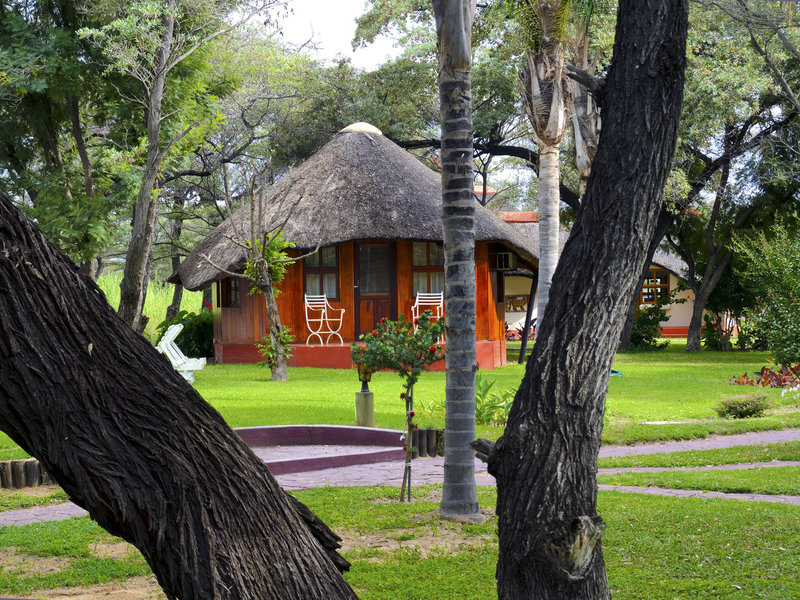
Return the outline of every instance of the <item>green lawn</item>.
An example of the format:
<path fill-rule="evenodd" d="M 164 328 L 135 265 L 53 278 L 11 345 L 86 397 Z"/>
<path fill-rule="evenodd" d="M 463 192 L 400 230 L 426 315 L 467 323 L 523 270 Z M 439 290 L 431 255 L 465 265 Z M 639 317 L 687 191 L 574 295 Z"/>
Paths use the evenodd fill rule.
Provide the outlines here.
<path fill-rule="evenodd" d="M 660 454 L 600 458 L 597 465 L 601 468 L 652 467 L 688 467 L 776 461 L 800 461 L 800 442 L 781 443 L 749 446 L 740 446 L 720 449 L 698 450 Z"/>
<path fill-rule="evenodd" d="M 598 498 L 599 511 L 607 523 L 603 544 L 613 598 L 624 600 L 672 600 L 676 598 L 710 598 L 737 600 L 750 597 L 777 600 L 800 597 L 800 554 L 797 549 L 800 538 L 800 508 L 763 503 L 669 498 L 601 491 Z M 346 539 L 351 548 L 345 556 L 354 563 L 346 578 L 363 600 L 385 600 L 400 598 L 415 600 L 489 600 L 496 597 L 494 575 L 497 556 L 496 521 L 492 518 L 478 525 L 443 522 L 436 517 L 438 486 L 418 487 L 419 500 L 409 505 L 394 502 L 395 488 L 327 488 L 300 492 L 296 494 Z M 6 568 L 0 575 L 0 594 L 23 594 L 63 586 L 86 585 L 147 573 L 147 567 L 138 555 L 120 560 L 95 558 L 93 548 L 99 543 L 113 540 L 86 517 L 62 522 L 0 529 L 0 549 L 13 548 L 33 556 L 51 556 L 65 559 L 61 568 L 45 575 L 32 575 Z M 496 499 L 495 489 L 481 489 L 478 496 L 483 507 L 492 507 Z"/>
<path fill-rule="evenodd" d="M 768 362 L 769 354 L 764 352 L 706 352 L 686 354 L 684 341 L 673 340 L 665 351 L 618 354 L 614 364 L 625 376 L 610 378 L 603 443 L 631 443 L 650 440 L 690 439 L 718 434 L 800 427 L 800 399 L 796 396 L 782 396 L 779 390 L 766 390 L 775 406 L 765 417 L 739 420 L 720 419 L 711 408 L 725 396 L 752 392 L 756 389 L 729 384 L 734 376 L 755 371 Z M 234 427 L 283 424 L 352 424 L 354 420 L 354 394 L 361 388 L 354 370 L 289 368 L 290 382 L 269 382 L 269 371 L 256 365 L 210 365 L 196 373 L 196 389 Z M 376 426 L 399 429 L 403 426 L 402 381 L 395 373 L 375 373 L 369 387 L 375 394 Z M 415 388 L 419 424 L 424 427 L 443 427 L 444 373 L 424 373 Z M 515 364 L 482 373 L 495 383 L 494 392 L 518 387 L 524 374 L 524 366 Z M 0 434 L 0 460 L 28 456 L 5 436 Z M 478 437 L 497 439 L 502 433 L 502 427 L 478 426 Z M 433 412 L 424 409 L 429 403 L 438 406 Z"/>
<path fill-rule="evenodd" d="M 598 483 L 625 486 L 657 487 L 671 489 L 714 491 L 726 493 L 748 493 L 772 495 L 800 495 L 800 467 L 785 466 L 764 468 L 696 471 L 675 471 L 651 473 L 623 473 L 612 475 L 598 475 Z"/>

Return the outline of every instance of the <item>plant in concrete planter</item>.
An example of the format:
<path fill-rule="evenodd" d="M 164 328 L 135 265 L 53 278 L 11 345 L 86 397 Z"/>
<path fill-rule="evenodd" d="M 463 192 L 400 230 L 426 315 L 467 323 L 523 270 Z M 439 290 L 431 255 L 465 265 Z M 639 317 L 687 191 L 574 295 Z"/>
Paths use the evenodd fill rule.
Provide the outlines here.
<path fill-rule="evenodd" d="M 361 369 L 362 365 L 371 370 L 393 370 L 404 379 L 404 390 L 400 397 L 405 400 L 406 416 L 406 430 L 405 439 L 406 461 L 403 482 L 400 495 L 402 501 L 408 483 L 408 497 L 410 501 L 412 434 L 415 428 L 414 419 L 413 389 L 421 374 L 433 364 L 444 358 L 444 348 L 438 343 L 444 332 L 445 324 L 443 319 L 432 321 L 430 311 L 425 311 L 416 322 L 408 321 L 402 313 L 397 321 L 382 319 L 373 331 L 361 336 L 364 346 L 360 346 L 355 343 L 351 346 L 351 358 Z"/>

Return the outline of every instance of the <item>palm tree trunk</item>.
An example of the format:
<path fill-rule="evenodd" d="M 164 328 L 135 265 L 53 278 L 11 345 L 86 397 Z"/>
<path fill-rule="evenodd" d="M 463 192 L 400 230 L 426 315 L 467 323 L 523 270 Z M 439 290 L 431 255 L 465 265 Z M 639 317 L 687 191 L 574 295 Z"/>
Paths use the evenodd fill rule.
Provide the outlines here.
<path fill-rule="evenodd" d="M 549 300 L 551 282 L 559 260 L 559 183 L 560 179 L 559 162 L 559 153 L 560 143 L 550 146 L 543 146 L 540 151 L 539 186 L 539 245 L 540 251 L 538 277 L 538 299 L 537 318 L 540 323 L 544 316 Z"/>
<path fill-rule="evenodd" d="M 439 515 L 480 520 L 474 471 L 474 451 L 469 445 L 475 440 L 476 292 L 474 247 L 473 142 L 471 103 L 471 30 L 475 2 L 460 0 L 434 0 L 440 57 L 439 89 L 442 130 L 442 169 L 443 225 L 445 265 L 446 367 L 445 462 L 442 500 Z"/>

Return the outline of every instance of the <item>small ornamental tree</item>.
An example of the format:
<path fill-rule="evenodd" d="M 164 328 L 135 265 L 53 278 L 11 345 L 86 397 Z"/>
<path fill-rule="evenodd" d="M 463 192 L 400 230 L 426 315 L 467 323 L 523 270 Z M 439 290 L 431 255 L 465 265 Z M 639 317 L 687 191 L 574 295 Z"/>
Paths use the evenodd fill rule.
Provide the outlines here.
<path fill-rule="evenodd" d="M 404 446 L 406 453 L 403 481 L 399 499 L 403 501 L 407 483 L 408 489 L 407 499 L 411 500 L 411 468 L 412 434 L 416 427 L 413 422 L 413 389 L 422 372 L 436 362 L 444 359 L 444 350 L 439 341 L 445 330 L 444 318 L 432 321 L 430 311 L 424 311 L 416 322 L 409 322 L 402 313 L 397 321 L 382 319 L 374 330 L 360 337 L 366 346 L 359 346 L 355 341 L 351 346 L 351 358 L 361 369 L 371 372 L 379 370 L 392 370 L 404 379 L 404 391 L 399 397 L 405 401 L 406 417 L 406 442 Z"/>

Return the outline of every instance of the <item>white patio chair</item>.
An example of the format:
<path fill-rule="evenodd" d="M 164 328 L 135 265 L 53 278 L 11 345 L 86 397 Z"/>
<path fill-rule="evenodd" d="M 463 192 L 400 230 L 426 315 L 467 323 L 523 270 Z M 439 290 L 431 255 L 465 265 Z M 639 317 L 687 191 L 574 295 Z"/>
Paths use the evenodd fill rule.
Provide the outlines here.
<path fill-rule="evenodd" d="M 312 338 L 317 337 L 321 345 L 328 344 L 332 336 L 338 337 L 342 344 L 343 340 L 339 332 L 341 328 L 345 309 L 337 309 L 332 307 L 328 301 L 326 295 L 311 295 L 305 294 L 305 306 L 306 324 L 310 332 L 306 342 L 307 346 Z M 324 334 L 326 337 L 324 343 L 322 337 Z"/>
<path fill-rule="evenodd" d="M 174 341 L 183 329 L 183 324 L 174 324 L 168 328 L 156 346 L 157 350 L 166 356 L 170 361 L 174 369 L 178 371 L 189 383 L 193 384 L 195 378 L 193 373 L 197 370 L 202 370 L 206 363 L 206 358 L 187 358 Z"/>
<path fill-rule="evenodd" d="M 437 320 L 443 316 L 443 292 L 433 293 L 424 293 L 418 292 L 416 296 L 415 302 L 411 309 L 415 332 L 418 328 L 417 321 L 420 315 L 427 310 L 431 310 L 431 320 Z"/>

